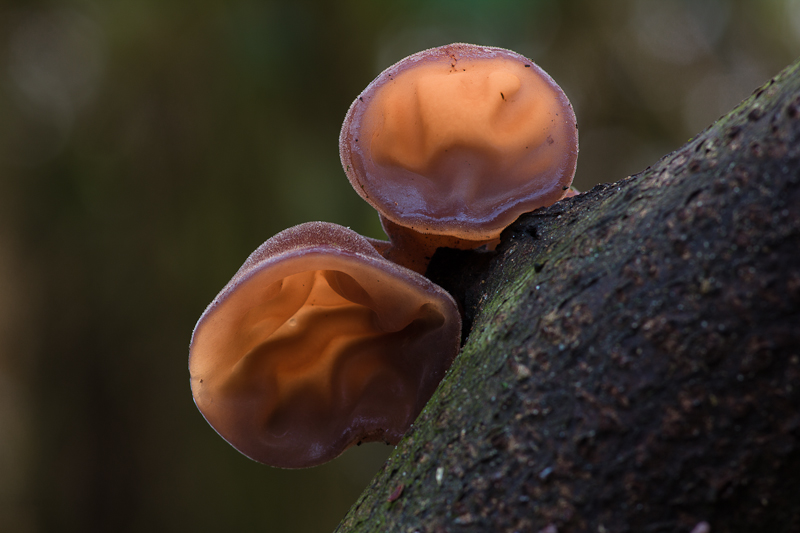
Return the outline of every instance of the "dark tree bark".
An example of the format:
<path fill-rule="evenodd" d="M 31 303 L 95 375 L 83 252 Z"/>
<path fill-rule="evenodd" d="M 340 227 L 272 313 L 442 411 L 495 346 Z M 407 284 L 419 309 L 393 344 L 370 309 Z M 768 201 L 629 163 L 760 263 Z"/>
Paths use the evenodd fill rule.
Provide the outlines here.
<path fill-rule="evenodd" d="M 469 532 L 540 531 L 651 532 L 703 530 L 707 521 L 712 533 L 740 531 L 800 532 L 800 69 L 797 64 L 780 74 L 712 127 L 644 172 L 526 215 L 506 231 L 496 253 L 438 251 L 428 275 L 460 297 L 470 330 L 461 354 L 415 424 L 336 531 Z"/>

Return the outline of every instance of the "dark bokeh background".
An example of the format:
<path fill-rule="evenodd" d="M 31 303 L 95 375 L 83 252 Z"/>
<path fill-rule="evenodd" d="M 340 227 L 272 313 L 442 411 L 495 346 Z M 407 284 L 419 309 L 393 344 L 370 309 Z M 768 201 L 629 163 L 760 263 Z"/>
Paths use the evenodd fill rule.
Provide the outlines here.
<path fill-rule="evenodd" d="M 338 161 L 338 129 L 350 102 L 382 68 L 419 49 L 459 41 L 502 46 L 530 56 L 560 83 L 575 106 L 582 136 L 576 184 L 581 190 L 637 172 L 686 141 L 794 59 L 800 49 L 800 0 L 303 0 L 283 1 L 257 0 L 74 0 L 73 2 L 0 2 L 0 531 L 331 531 L 391 450 L 378 444 L 355 448 L 327 466 L 301 471 L 278 470 L 253 463 L 229 447 L 204 421 L 191 402 L 186 361 L 191 329 L 205 306 L 258 244 L 281 229 L 308 220 L 330 220 L 371 236 L 382 236 L 375 213 L 352 192 Z"/>

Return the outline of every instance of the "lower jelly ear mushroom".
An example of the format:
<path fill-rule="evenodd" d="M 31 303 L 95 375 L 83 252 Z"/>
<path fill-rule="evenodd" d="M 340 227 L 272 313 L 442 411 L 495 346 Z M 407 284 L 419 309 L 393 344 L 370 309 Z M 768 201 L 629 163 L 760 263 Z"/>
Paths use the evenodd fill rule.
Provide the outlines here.
<path fill-rule="evenodd" d="M 392 224 L 423 235 L 434 235 L 443 242 L 453 239 L 485 244 L 497 239 L 504 228 L 525 212 L 551 204 L 563 198 L 572 181 L 577 162 L 578 146 L 577 122 L 570 102 L 556 82 L 529 59 L 509 50 L 458 43 L 419 52 L 391 66 L 370 83 L 349 108 L 340 135 L 340 154 L 345 173 L 356 191 Z M 396 254 L 405 253 L 394 234 L 390 234 Z"/>
<path fill-rule="evenodd" d="M 342 226 L 318 222 L 303 224 L 277 234 L 256 250 L 206 309 L 195 327 L 190 347 L 189 367 L 193 397 L 204 417 L 219 434 L 242 453 L 259 462 L 286 468 L 310 467 L 334 458 L 354 443 L 371 440 L 397 443 L 431 396 L 459 349 L 461 321 L 455 302 L 449 294 L 420 275 L 384 259 L 366 239 Z"/>

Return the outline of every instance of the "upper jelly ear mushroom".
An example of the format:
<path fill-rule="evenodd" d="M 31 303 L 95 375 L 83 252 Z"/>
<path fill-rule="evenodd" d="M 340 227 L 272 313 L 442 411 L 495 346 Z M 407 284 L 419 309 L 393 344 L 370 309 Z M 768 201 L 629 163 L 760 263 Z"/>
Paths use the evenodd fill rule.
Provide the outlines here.
<path fill-rule="evenodd" d="M 417 241 L 423 250 L 434 240 L 437 246 L 468 248 L 498 239 L 501 231 L 523 213 L 555 202 L 565 196 L 575 172 L 578 150 L 578 136 L 575 115 L 565 94 L 549 75 L 527 58 L 509 50 L 464 44 L 454 44 L 415 53 L 383 71 L 354 101 L 347 114 L 340 134 L 340 154 L 345 171 L 355 190 L 380 213 L 393 241 Z"/>
<path fill-rule="evenodd" d="M 434 391 L 458 351 L 461 322 L 455 301 L 442 289 L 421 276 L 382 258 L 365 238 L 339 225 L 318 222 L 302 224 L 278 234 L 258 248 L 201 315 L 191 340 L 189 366 L 193 396 L 200 411 L 217 432 L 242 453 L 259 462 L 286 468 L 314 466 L 336 457 L 354 443 L 365 441 L 398 442 Z"/>

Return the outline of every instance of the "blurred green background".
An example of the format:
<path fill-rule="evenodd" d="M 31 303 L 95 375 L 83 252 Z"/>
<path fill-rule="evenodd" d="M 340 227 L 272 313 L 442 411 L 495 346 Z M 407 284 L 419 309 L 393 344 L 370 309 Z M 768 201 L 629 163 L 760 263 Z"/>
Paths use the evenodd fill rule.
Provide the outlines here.
<path fill-rule="evenodd" d="M 507 47 L 533 58 L 561 84 L 575 106 L 582 135 L 576 185 L 582 190 L 635 173 L 695 135 L 795 58 L 800 50 L 800 0 L 330 0 L 112 0 L 108 1 L 0 2 L 0 532 L 251 531 L 331 531 L 392 450 L 377 443 L 352 449 L 333 463 L 309 470 L 285 471 L 259 465 L 238 454 L 207 425 L 191 401 L 187 368 L 187 347 L 195 319 L 253 249 L 273 233 L 310 219 L 337 222 L 370 236 L 381 237 L 376 215 L 350 188 L 338 160 L 338 130 L 351 100 L 386 66 L 420 49 L 460 41 Z"/>

